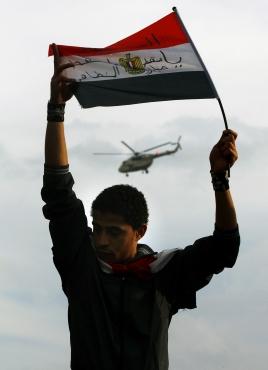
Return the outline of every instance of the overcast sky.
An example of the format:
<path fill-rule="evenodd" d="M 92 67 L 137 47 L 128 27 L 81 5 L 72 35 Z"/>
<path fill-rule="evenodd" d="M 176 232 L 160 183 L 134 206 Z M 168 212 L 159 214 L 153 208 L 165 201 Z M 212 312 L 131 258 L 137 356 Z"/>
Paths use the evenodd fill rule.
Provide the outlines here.
<path fill-rule="evenodd" d="M 267 2 L 263 0 L 247 1 L 185 0 L 175 3 L 168 0 L 110 1 L 59 0 L 55 1 L 12 1 L 2 3 L 0 16 L 1 46 L 1 122 L 0 145 L 1 178 L 0 207 L 1 228 L 0 261 L 0 348 L 1 370 L 68 370 L 70 360 L 69 335 L 67 323 L 67 302 L 61 290 L 60 279 L 52 263 L 51 244 L 47 222 L 42 215 L 42 202 L 40 196 L 43 168 L 43 146 L 46 122 L 46 104 L 49 97 L 49 83 L 52 72 L 52 59 L 46 56 L 49 43 L 94 47 L 104 47 L 139 30 L 169 13 L 176 6 L 209 72 L 222 99 L 230 127 L 238 132 L 239 160 L 231 171 L 231 187 L 237 210 L 242 240 L 240 256 L 235 267 L 215 276 L 209 286 L 198 293 L 198 309 L 179 312 L 173 319 L 170 330 L 170 370 L 201 370 L 267 370 L 267 330 L 268 303 L 267 292 L 268 271 L 266 234 L 268 213 L 268 201 L 266 193 L 268 179 L 267 78 L 268 53 L 267 48 Z M 116 183 L 130 183 L 144 192 L 150 208 L 150 224 L 144 241 L 156 250 L 185 246 L 212 232 L 214 223 L 214 196 L 210 182 L 208 156 L 211 148 L 218 139 L 224 126 L 217 102 L 213 100 L 163 102 L 112 108 L 97 108 L 82 110 L 74 98 L 66 107 L 66 132 L 71 170 L 76 181 L 75 190 L 84 203 L 89 216 L 91 202 L 103 188 Z M 96 151 L 126 151 L 119 141 L 124 140 L 138 151 L 171 140 L 176 140 L 180 134 L 183 150 L 174 155 L 155 160 L 149 174 L 133 173 L 128 178 L 117 171 L 122 157 L 96 157 L 91 154 Z"/>

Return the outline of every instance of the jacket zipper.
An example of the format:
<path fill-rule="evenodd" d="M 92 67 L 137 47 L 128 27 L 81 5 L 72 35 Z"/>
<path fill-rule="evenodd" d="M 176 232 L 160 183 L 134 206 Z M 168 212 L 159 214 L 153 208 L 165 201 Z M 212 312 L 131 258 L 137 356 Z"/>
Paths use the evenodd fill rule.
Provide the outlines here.
<path fill-rule="evenodd" d="M 120 360 L 119 359 L 120 363 L 119 369 L 121 370 L 124 370 L 124 351 L 125 353 L 124 344 L 124 329 L 125 311 L 125 276 L 122 276 L 121 278 L 120 291 L 120 303 L 121 309 L 119 310 L 120 314 Z"/>

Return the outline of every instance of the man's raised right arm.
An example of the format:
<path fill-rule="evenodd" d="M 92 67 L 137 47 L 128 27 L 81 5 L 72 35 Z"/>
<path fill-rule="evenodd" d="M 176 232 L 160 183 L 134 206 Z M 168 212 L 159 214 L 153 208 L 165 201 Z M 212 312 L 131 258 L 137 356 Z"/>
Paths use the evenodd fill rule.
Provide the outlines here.
<path fill-rule="evenodd" d="M 45 143 L 45 156 L 44 183 L 41 191 L 42 199 L 46 203 L 43 208 L 44 216 L 50 221 L 49 226 L 53 244 L 53 249 L 54 261 L 59 271 L 65 266 L 70 263 L 85 239 L 88 238 L 88 228 L 84 208 L 82 203 L 76 196 L 73 190 L 74 181 L 69 169 L 68 156 L 64 130 L 64 113 L 65 103 L 73 96 L 73 80 L 67 79 L 63 73 L 64 70 L 73 66 L 73 63 L 60 64 L 60 58 L 56 45 L 52 45 L 54 54 L 54 73 L 51 82 L 51 96 L 48 104 L 47 125 Z"/>
<path fill-rule="evenodd" d="M 64 115 L 65 103 L 73 96 L 73 81 L 63 76 L 63 71 L 68 68 L 73 67 L 73 63 L 60 64 L 60 59 L 57 46 L 54 43 L 52 46 L 54 54 L 54 73 L 51 80 L 51 91 L 50 100 L 48 104 L 48 113 L 47 117 L 48 121 L 47 125 L 45 143 L 45 167 L 53 169 L 54 168 L 68 167 L 68 156 L 66 143 L 64 129 Z"/>

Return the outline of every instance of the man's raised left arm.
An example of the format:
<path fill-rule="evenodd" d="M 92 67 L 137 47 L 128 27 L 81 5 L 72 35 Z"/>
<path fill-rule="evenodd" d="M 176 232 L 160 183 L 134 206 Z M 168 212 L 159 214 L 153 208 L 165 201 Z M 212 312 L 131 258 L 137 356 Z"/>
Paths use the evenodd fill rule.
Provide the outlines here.
<path fill-rule="evenodd" d="M 215 221 L 216 228 L 222 231 L 228 231 L 237 229 L 237 221 L 235 208 L 231 193 L 229 186 L 228 171 L 234 164 L 238 157 L 235 141 L 237 137 L 237 133 L 231 130 L 225 130 L 222 135 L 218 143 L 212 148 L 210 155 L 210 159 L 212 182 L 215 193 L 216 210 Z"/>

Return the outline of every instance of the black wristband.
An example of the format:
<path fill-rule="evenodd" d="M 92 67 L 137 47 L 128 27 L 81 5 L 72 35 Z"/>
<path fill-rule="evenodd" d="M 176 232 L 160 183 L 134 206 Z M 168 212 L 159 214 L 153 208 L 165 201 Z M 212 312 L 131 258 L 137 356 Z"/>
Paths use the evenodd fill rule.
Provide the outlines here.
<path fill-rule="evenodd" d="M 228 190 L 229 188 L 228 171 L 223 172 L 219 173 L 215 173 L 213 170 L 210 171 L 212 179 L 212 183 L 214 191 L 219 191 L 223 192 Z"/>
<path fill-rule="evenodd" d="M 57 104 L 49 102 L 48 101 L 47 108 L 47 121 L 52 122 L 63 122 L 64 120 L 65 107 L 65 103 L 61 103 Z"/>

